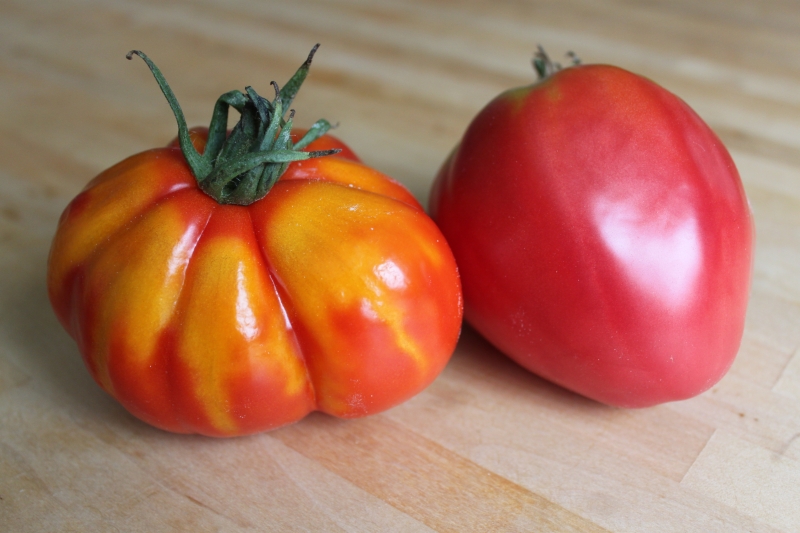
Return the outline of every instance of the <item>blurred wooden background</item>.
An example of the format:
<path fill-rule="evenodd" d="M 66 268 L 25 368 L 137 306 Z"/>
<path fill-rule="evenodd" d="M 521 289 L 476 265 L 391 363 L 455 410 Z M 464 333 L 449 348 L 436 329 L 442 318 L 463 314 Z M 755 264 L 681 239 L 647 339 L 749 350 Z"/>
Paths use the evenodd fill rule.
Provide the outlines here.
<path fill-rule="evenodd" d="M 792 0 L 550 1 L 296 0 L 290 1 L 0 0 L 0 532 L 192 531 L 611 531 L 800 532 L 800 4 Z M 681 96 L 721 135 L 738 165 L 757 219 L 757 250 L 753 291 L 742 349 L 730 373 L 715 388 L 692 400 L 636 411 L 606 408 L 546 383 L 506 360 L 468 327 L 446 371 L 429 389 L 402 406 L 371 418 L 346 422 L 316 414 L 293 426 L 253 437 L 224 440 L 166 434 L 136 421 L 96 386 L 84 369 L 79 354 L 50 311 L 44 283 L 46 256 L 58 216 L 71 198 L 99 171 L 135 152 L 166 143 L 177 131 L 170 110 L 143 62 L 123 59 L 128 49 L 144 49 L 160 66 L 181 102 L 190 124 L 207 124 L 217 95 L 249 84 L 268 95 L 270 80 L 285 82 L 316 41 L 323 44 L 296 104 L 299 126 L 323 116 L 341 125 L 336 132 L 368 163 L 403 182 L 425 202 L 433 175 L 474 114 L 499 91 L 534 81 L 530 58 L 539 42 L 555 57 L 574 49 L 585 62 L 612 63 L 647 76 Z"/>

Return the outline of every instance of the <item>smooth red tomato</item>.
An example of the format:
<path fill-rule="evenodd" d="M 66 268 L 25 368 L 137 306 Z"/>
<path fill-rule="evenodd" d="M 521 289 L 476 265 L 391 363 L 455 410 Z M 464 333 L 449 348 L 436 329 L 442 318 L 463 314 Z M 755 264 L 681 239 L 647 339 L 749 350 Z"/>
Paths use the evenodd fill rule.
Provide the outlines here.
<path fill-rule="evenodd" d="M 412 195 L 401 184 L 362 164 L 341 141 L 325 135 L 304 148 L 311 151 L 338 146 L 346 157 L 329 156 L 292 162 L 265 196 L 247 205 L 221 204 L 202 189 L 180 148 L 172 146 L 136 154 L 100 174 L 69 204 L 61 218 L 51 250 L 48 269 L 49 296 L 59 320 L 76 341 L 94 380 L 134 415 L 155 426 L 174 432 L 226 436 L 259 432 L 297 421 L 315 409 L 346 418 L 376 413 L 400 403 L 426 387 L 441 372 L 456 345 L 462 318 L 460 285 L 455 262 L 443 236 Z M 204 152 L 207 130 L 192 132 L 192 143 Z"/>
<path fill-rule="evenodd" d="M 590 398 L 616 406 L 641 407 L 695 396 L 717 382 L 731 366 L 742 338 L 752 265 L 754 227 L 740 177 L 722 142 L 686 103 L 649 80 L 616 67 L 601 65 L 579 65 L 557 71 L 539 83 L 505 92 L 488 104 L 473 120 L 460 143 L 441 168 L 432 191 L 430 210 L 455 253 L 463 283 L 466 320 L 503 352 L 534 373 Z"/>

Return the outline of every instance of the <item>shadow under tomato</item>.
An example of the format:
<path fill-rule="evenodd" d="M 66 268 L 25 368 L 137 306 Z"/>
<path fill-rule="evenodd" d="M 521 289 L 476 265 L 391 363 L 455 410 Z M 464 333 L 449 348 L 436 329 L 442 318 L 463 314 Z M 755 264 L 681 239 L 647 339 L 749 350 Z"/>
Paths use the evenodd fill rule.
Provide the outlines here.
<path fill-rule="evenodd" d="M 14 268 L 6 269 L 6 274 L 0 281 L 0 341 L 4 352 L 2 356 L 26 378 L 17 385 L 35 389 L 37 393 L 36 400 L 40 405 L 62 411 L 66 408 L 72 416 L 81 411 L 89 410 L 96 414 L 119 416 L 123 409 L 95 383 L 85 368 L 76 344 L 63 329 L 52 311 L 47 294 L 46 281 L 47 248 L 43 245 L 32 247 L 21 247 L 5 258 Z"/>
<path fill-rule="evenodd" d="M 463 375 L 467 379 L 472 380 L 479 379 L 487 393 L 505 396 L 514 396 L 517 400 L 564 410 L 587 413 L 595 415 L 601 412 L 613 412 L 617 409 L 592 400 L 544 379 L 529 371 L 498 350 L 474 329 L 465 323 L 456 351 L 448 366 L 447 372 Z"/>

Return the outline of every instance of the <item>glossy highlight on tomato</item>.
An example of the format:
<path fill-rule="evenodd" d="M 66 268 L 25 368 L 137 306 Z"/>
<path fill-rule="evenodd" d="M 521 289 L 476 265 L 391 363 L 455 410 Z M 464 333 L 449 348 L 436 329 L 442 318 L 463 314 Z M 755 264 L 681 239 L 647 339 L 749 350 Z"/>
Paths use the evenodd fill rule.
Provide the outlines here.
<path fill-rule="evenodd" d="M 337 154 L 291 162 L 266 196 L 247 205 L 221 204 L 201 189 L 178 143 L 134 155 L 101 173 L 68 205 L 59 222 L 48 264 L 48 294 L 60 322 L 76 341 L 87 367 L 98 384 L 134 415 L 155 426 L 172 432 L 227 436 L 261 432 L 294 422 L 316 409 L 346 419 L 386 410 L 420 392 L 439 374 L 451 356 L 460 331 L 462 313 L 460 283 L 454 259 L 440 231 L 403 185 L 361 163 L 346 144 L 325 134 L 303 148 L 310 152 L 340 148 Z M 205 151 L 208 129 L 198 128 L 188 135 L 200 155 Z M 295 142 L 306 133 L 293 130 Z"/>
<path fill-rule="evenodd" d="M 500 350 L 534 373 L 590 398 L 615 406 L 642 407 L 695 396 L 718 382 L 732 364 L 742 337 L 752 269 L 754 228 L 747 199 L 735 165 L 721 141 L 686 103 L 648 79 L 608 65 L 579 65 L 544 73 L 542 82 L 502 93 L 479 112 L 438 174 L 431 194 L 430 211 L 448 240 L 459 265 L 464 292 L 466 320 Z"/>

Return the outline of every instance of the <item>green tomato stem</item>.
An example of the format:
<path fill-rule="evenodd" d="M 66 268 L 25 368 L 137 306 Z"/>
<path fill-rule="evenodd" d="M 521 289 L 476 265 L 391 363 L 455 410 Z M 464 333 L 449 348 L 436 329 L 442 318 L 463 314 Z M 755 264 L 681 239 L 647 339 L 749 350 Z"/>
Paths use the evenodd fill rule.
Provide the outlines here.
<path fill-rule="evenodd" d="M 244 93 L 234 90 L 220 96 L 214 106 L 205 150 L 202 155 L 194 148 L 182 109 L 160 70 L 142 51 L 132 50 L 125 56 L 130 60 L 135 54 L 145 61 L 173 111 L 178 127 L 179 145 L 200 189 L 221 204 L 248 205 L 264 197 L 278 180 L 291 162 L 338 153 L 339 149 L 307 152 L 302 150 L 331 129 L 331 124 L 323 119 L 318 120 L 295 146 L 291 140 L 294 111 L 290 109 L 288 119 L 284 117 L 307 75 L 311 62 L 319 44 L 313 47 L 306 60 L 282 89 L 273 81 L 275 96 L 272 102 L 258 95 L 252 87 L 246 87 Z M 240 118 L 228 136 L 227 130 L 228 114 L 231 107 L 240 112 Z"/>
<path fill-rule="evenodd" d="M 532 61 L 533 67 L 537 74 L 538 81 L 544 81 L 563 68 L 560 63 L 552 61 L 541 45 L 538 45 Z M 570 50 L 567 54 L 571 61 L 573 66 L 581 64 L 581 62 L 577 55 Z"/>

